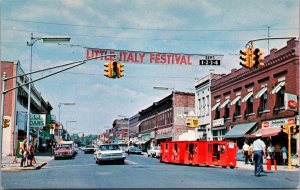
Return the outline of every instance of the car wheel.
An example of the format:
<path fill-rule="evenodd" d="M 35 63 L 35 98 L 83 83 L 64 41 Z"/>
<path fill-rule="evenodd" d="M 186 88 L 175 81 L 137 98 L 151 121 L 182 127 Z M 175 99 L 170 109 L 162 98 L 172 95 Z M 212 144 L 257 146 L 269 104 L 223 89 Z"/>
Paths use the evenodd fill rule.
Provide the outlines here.
<path fill-rule="evenodd" d="M 101 165 L 101 161 L 98 161 L 98 165 Z"/>
<path fill-rule="evenodd" d="M 120 164 L 124 164 L 125 163 L 124 159 L 120 161 Z"/>
<path fill-rule="evenodd" d="M 149 153 L 147 156 L 150 157 Z"/>
<path fill-rule="evenodd" d="M 99 164 L 98 160 L 96 160 L 96 164 Z"/>

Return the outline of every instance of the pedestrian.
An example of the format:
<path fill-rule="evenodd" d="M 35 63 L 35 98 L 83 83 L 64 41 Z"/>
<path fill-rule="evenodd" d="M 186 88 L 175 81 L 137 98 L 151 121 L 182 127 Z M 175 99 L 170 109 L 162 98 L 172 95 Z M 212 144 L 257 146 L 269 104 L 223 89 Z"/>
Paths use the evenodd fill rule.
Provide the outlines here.
<path fill-rule="evenodd" d="M 248 150 L 249 146 L 245 140 L 243 147 L 242 148 L 242 153 L 245 160 L 245 164 L 248 164 L 248 158 L 249 160 L 248 154 Z"/>
<path fill-rule="evenodd" d="M 261 140 L 261 134 L 256 134 L 256 139 L 253 143 L 254 157 L 254 163 L 255 161 L 254 168 L 255 166 L 254 172 L 255 176 L 259 177 L 260 175 L 261 177 L 261 172 L 263 172 L 263 158 L 266 158 L 266 150 L 265 152 L 266 147 L 265 143 Z"/>
<path fill-rule="evenodd" d="M 26 145 L 27 139 L 24 139 L 20 144 L 20 149 L 19 154 L 21 155 L 21 159 L 20 166 L 21 167 L 25 166 L 26 161 L 26 157 L 24 156 L 25 154 L 26 149 Z"/>
<path fill-rule="evenodd" d="M 277 144 L 276 142 L 275 149 L 275 159 L 277 164 L 281 164 L 281 147 L 278 142 Z"/>
<path fill-rule="evenodd" d="M 34 156 L 33 153 L 33 149 L 32 144 L 31 142 L 28 146 L 27 151 L 27 166 L 32 166 L 32 161 Z"/>
<path fill-rule="evenodd" d="M 286 165 L 287 155 L 287 150 L 284 145 L 281 149 L 281 153 L 283 161 L 283 163 L 281 164 Z"/>
<path fill-rule="evenodd" d="M 249 160 L 252 166 L 253 164 L 253 146 L 251 142 L 248 149 L 248 154 Z"/>
<path fill-rule="evenodd" d="M 269 159 L 271 159 L 271 164 L 273 164 L 275 156 L 275 149 L 271 142 L 270 142 L 268 147 L 267 148 L 267 154 Z"/>

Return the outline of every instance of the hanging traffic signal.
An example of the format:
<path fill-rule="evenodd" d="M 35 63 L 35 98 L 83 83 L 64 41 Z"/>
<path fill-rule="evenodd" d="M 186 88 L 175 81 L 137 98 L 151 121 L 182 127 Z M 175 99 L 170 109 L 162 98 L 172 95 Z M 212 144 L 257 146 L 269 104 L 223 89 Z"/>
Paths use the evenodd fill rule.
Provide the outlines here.
<path fill-rule="evenodd" d="M 264 63 L 262 61 L 265 59 L 262 57 L 261 56 L 265 53 L 262 51 L 258 48 L 257 48 L 253 50 L 253 59 L 254 63 L 253 65 L 254 67 L 258 67 L 259 68 L 264 67 Z"/>
<path fill-rule="evenodd" d="M 117 65 L 118 69 L 117 77 L 119 78 L 124 76 L 124 72 L 123 74 L 124 71 L 123 66 L 124 68 L 124 64 L 120 62 L 117 63 L 118 67 Z"/>
<path fill-rule="evenodd" d="M 240 54 L 241 54 L 240 58 L 242 61 L 241 60 L 240 65 L 247 68 L 251 68 L 253 64 L 251 63 L 253 63 L 252 52 L 251 48 L 245 48 L 247 49 L 240 50 Z"/>
<path fill-rule="evenodd" d="M 104 72 L 105 70 L 104 76 L 109 77 L 107 78 L 112 78 L 112 66 L 111 62 L 106 63 L 104 65 L 105 67 Z"/>
<path fill-rule="evenodd" d="M 116 79 L 114 78 L 118 77 L 118 62 L 117 61 L 113 61 L 112 64 L 112 78 Z"/>

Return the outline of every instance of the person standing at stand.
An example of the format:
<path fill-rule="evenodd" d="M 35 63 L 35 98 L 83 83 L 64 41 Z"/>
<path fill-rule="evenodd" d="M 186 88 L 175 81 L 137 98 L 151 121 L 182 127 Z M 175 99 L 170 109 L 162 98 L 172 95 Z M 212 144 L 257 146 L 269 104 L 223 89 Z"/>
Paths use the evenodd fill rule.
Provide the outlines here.
<path fill-rule="evenodd" d="M 249 145 L 248 145 L 246 141 L 245 141 L 243 146 L 242 149 L 242 153 L 245 160 L 245 164 L 248 164 L 249 157 L 248 152 Z"/>
<path fill-rule="evenodd" d="M 266 158 L 266 147 L 265 143 L 261 140 L 261 134 L 257 134 L 256 137 L 257 139 L 253 142 L 254 158 L 254 163 L 255 161 L 254 168 L 255 166 L 254 172 L 255 176 L 259 177 L 260 175 L 261 177 L 261 172 L 263 172 L 263 158 Z"/>

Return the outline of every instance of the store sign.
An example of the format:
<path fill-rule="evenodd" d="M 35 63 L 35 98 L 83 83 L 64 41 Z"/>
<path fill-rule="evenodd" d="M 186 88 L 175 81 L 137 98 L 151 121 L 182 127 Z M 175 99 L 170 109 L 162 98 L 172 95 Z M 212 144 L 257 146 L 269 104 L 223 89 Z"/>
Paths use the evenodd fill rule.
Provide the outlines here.
<path fill-rule="evenodd" d="M 172 132 L 172 128 L 170 127 L 171 128 L 160 129 L 156 131 L 156 139 L 168 138 L 171 137 Z"/>
<path fill-rule="evenodd" d="M 30 114 L 30 127 L 33 128 L 43 128 L 46 124 L 46 114 Z"/>
<path fill-rule="evenodd" d="M 297 111 L 298 104 L 297 97 L 297 96 L 293 94 L 286 93 L 285 92 L 284 97 L 285 110 L 296 111 Z"/>
<path fill-rule="evenodd" d="M 104 55 L 115 54 L 119 60 L 119 61 L 123 62 L 141 64 L 158 64 L 181 65 L 221 65 L 221 60 L 223 57 L 223 55 L 215 55 L 209 54 L 205 55 L 199 54 L 184 54 L 168 53 L 148 52 L 136 51 L 118 50 L 98 49 L 86 48 L 86 58 L 88 59 Z M 114 56 L 108 56 L 104 57 L 98 58 L 99 60 L 110 61 L 114 60 Z"/>
<path fill-rule="evenodd" d="M 220 118 L 220 119 L 213 120 L 213 127 L 221 126 L 224 125 L 224 118 Z"/>
<path fill-rule="evenodd" d="M 295 123 L 295 119 L 294 117 L 292 118 L 286 118 L 271 120 L 267 121 L 263 121 L 262 124 L 262 128 L 266 128 L 279 127 L 285 124 L 293 124 Z"/>

